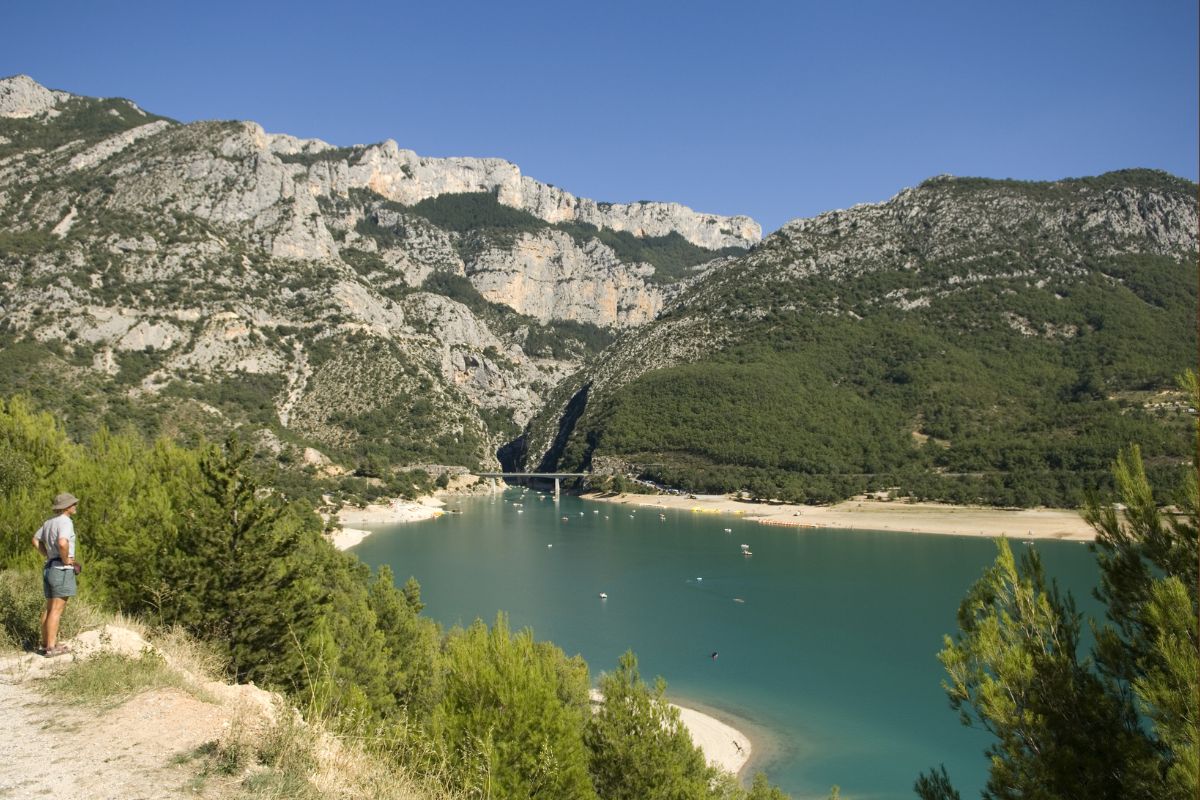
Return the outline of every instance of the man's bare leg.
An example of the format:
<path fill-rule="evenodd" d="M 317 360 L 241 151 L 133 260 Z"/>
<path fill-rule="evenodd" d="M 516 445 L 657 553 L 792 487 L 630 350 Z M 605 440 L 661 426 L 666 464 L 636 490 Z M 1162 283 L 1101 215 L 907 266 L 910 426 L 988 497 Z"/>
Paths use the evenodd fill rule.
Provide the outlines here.
<path fill-rule="evenodd" d="M 47 625 L 50 606 L 52 600 L 48 597 L 41 613 L 40 624 L 40 636 L 39 649 L 44 651 L 47 647 L 46 643 L 47 637 Z"/>
<path fill-rule="evenodd" d="M 49 598 L 45 624 L 45 641 L 46 649 L 49 650 L 55 647 L 61 616 L 67 602 L 67 598 Z"/>

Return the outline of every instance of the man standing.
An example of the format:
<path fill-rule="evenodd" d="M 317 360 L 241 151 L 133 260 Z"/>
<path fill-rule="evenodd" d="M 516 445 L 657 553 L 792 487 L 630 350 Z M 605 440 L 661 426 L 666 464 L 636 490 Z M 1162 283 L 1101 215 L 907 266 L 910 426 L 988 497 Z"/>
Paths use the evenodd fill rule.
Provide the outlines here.
<path fill-rule="evenodd" d="M 37 650 L 48 657 L 69 653 L 69 648 L 56 643 L 60 620 L 68 599 L 76 594 L 75 532 L 71 518 L 77 511 L 78 498 L 69 493 L 60 493 L 54 499 L 52 508 L 57 514 L 45 521 L 33 539 L 33 545 L 46 560 L 43 570 L 43 587 L 46 605 L 41 618 L 41 644 Z"/>

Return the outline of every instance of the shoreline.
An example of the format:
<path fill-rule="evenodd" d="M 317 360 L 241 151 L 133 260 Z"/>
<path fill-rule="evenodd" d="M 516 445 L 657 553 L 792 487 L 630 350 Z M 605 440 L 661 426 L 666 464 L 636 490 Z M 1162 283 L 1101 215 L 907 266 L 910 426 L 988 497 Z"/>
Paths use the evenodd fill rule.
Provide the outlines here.
<path fill-rule="evenodd" d="M 701 711 L 690 700 L 686 706 L 668 699 L 668 704 L 679 711 L 680 721 L 688 731 L 694 744 L 701 749 L 708 763 L 732 774 L 740 780 L 747 765 L 758 756 L 761 749 L 761 740 L 753 739 L 740 728 L 729 723 L 734 720 L 741 726 L 743 721 L 731 719 L 727 721 L 717 717 L 713 709 L 706 707 Z M 603 703 L 603 695 L 594 687 L 589 693 L 593 704 Z M 722 713 L 722 717 L 729 719 L 730 715 Z"/>
<path fill-rule="evenodd" d="M 705 748 L 701 748 L 709 760 L 734 775 L 740 783 L 747 783 L 753 772 L 759 771 L 770 765 L 781 753 L 781 741 L 779 735 L 761 724 L 721 708 L 713 706 L 688 696 L 668 696 L 668 702 L 680 709 L 681 719 L 687 726 L 697 746 L 701 744 L 696 732 L 698 727 L 715 724 L 715 730 L 724 733 L 713 745 L 723 747 L 730 758 L 725 762 L 714 759 Z M 738 752 L 732 743 L 736 739 L 742 747 L 742 752 Z M 694 727 L 688 720 L 689 715 L 700 722 Z"/>
<path fill-rule="evenodd" d="M 742 730 L 710 714 L 692 707 L 670 702 L 679 712 L 681 722 L 688 730 L 695 745 L 700 748 L 709 763 L 731 773 L 740 780 L 743 771 L 757 753 L 756 743 Z"/>
<path fill-rule="evenodd" d="M 345 551 L 356 546 L 375 531 L 352 526 L 366 525 L 377 526 L 403 524 L 428 520 L 443 516 L 445 503 L 434 495 L 417 498 L 411 501 L 397 499 L 387 503 L 376 503 L 361 507 L 344 508 L 335 516 L 340 529 L 332 534 L 330 541 L 336 549 Z"/>
<path fill-rule="evenodd" d="M 587 493 L 580 499 L 641 507 L 691 511 L 700 514 L 731 514 L 760 525 L 793 528 L 799 530 L 821 528 L 848 530 L 955 535 L 986 538 L 1038 539 L 1089 542 L 1094 540 L 1095 532 L 1083 519 L 1079 512 L 1069 509 L 1036 508 L 1015 510 L 978 506 L 962 506 L 937 503 L 852 499 L 830 506 L 755 503 L 736 499 L 727 495 L 697 495 L 693 496 Z"/>
<path fill-rule="evenodd" d="M 718 712 L 708 707 L 698 708 L 696 702 L 685 700 L 688 705 L 667 701 L 679 711 L 681 721 L 688 730 L 695 745 L 701 749 L 707 761 L 732 774 L 740 779 L 742 772 L 751 761 L 761 761 L 763 750 L 761 737 L 752 738 L 744 730 L 750 724 L 724 712 Z M 337 550 L 346 550 L 358 545 L 375 531 L 348 526 L 355 525 L 389 525 L 423 521 L 443 516 L 445 503 L 436 496 L 425 496 L 412 501 L 394 500 L 388 503 L 341 509 L 336 518 L 341 528 L 332 535 L 332 543 Z M 601 702 L 600 693 L 592 689 L 592 702 Z"/>

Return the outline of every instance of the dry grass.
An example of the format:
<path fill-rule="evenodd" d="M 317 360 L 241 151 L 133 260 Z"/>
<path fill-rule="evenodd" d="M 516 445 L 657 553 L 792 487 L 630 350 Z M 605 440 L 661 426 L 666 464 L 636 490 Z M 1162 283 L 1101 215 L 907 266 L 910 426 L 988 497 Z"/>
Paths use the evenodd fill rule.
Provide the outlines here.
<path fill-rule="evenodd" d="M 185 672 L 196 680 L 207 681 L 220 679 L 224 670 L 224 666 L 222 658 L 215 647 L 192 636 L 178 626 L 156 632 L 152 638 L 155 648 L 161 653 L 168 664 L 175 669 Z"/>
<path fill-rule="evenodd" d="M 148 650 L 137 657 L 109 651 L 101 652 L 88 659 L 74 662 L 62 668 L 57 681 L 39 681 L 36 686 L 46 694 L 57 693 L 62 685 L 70 686 L 73 701 L 88 705 L 110 708 L 141 692 L 161 688 L 176 688 L 188 691 L 193 689 L 181 674 L 170 668 L 162 657 L 153 651 Z"/>
<path fill-rule="evenodd" d="M 195 790 L 204 789 L 210 780 L 235 785 L 239 796 L 252 800 L 359 800 L 364 797 L 380 800 L 458 800 L 434 780 L 413 777 L 408 768 L 397 763 L 369 738 L 341 737 L 331 734 L 322 723 L 306 723 L 291 709 L 281 709 L 272 725 L 264 728 L 260 719 L 235 718 L 220 739 L 203 747 L 194 755 L 199 758 L 200 771 L 192 786 Z"/>

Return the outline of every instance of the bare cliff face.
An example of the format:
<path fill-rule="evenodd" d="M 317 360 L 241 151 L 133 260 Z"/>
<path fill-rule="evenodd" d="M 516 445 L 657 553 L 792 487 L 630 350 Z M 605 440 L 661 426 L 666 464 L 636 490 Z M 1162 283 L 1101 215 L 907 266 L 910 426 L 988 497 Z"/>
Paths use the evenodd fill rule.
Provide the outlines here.
<path fill-rule="evenodd" d="M 487 298 L 545 322 L 555 319 L 570 319 L 600 324 L 640 325 L 653 319 L 662 308 L 663 291 L 646 281 L 653 270 L 646 266 L 630 266 L 619 261 L 611 249 L 596 241 L 579 246 L 566 233 L 551 231 L 541 235 L 524 235 L 510 248 L 492 247 L 481 253 L 472 263 L 468 274 L 472 283 Z"/>
<path fill-rule="evenodd" d="M 250 121 L 182 124 L 147 113 L 129 100 L 85 98 L 47 89 L 24 75 L 0 80 L 0 337 L 0 357 L 33 347 L 29 374 L 13 372 L 0 394 L 19 390 L 34 371 L 57 368 L 78 384 L 95 423 L 118 403 L 151 407 L 161 420 L 211 430 L 247 422 L 265 429 L 283 458 L 291 447 L 317 446 L 346 462 L 374 455 L 393 463 L 492 463 L 494 446 L 512 437 L 541 406 L 548 391 L 622 329 L 652 321 L 675 290 L 680 270 L 700 270 L 711 249 L 752 246 L 761 234 L 753 220 L 702 214 L 672 203 L 602 204 L 538 182 L 501 159 L 425 159 L 392 143 L 344 148 L 267 132 Z M 689 261 L 669 276 L 637 256 L 661 241 L 689 247 Z"/>
<path fill-rule="evenodd" d="M 499 159 L 457 158 L 423 158 L 390 140 L 378 145 L 351 148 L 345 159 L 335 157 L 340 151 L 319 140 L 299 140 L 289 136 L 265 135 L 258 129 L 256 139 L 278 156 L 305 157 L 319 160 L 320 168 L 311 171 L 313 179 L 335 190 L 344 192 L 352 188 L 369 188 L 385 198 L 408 205 L 443 194 L 493 192 L 501 204 L 526 211 L 548 222 L 580 222 L 640 236 L 661 236 L 675 231 L 694 244 L 705 248 L 747 247 L 761 240 L 761 226 L 746 216 L 728 217 L 699 213 L 677 203 L 640 202 L 629 204 L 603 203 L 583 198 L 523 175 L 515 164 Z"/>
<path fill-rule="evenodd" d="M 68 100 L 71 96 L 65 92 L 49 90 L 26 75 L 19 75 L 0 81 L 0 116 L 12 118 L 26 118 L 38 115 L 56 115 L 56 106 Z"/>
<path fill-rule="evenodd" d="M 405 206 L 443 195 L 487 192 L 503 205 L 522 210 L 549 223 L 580 222 L 641 237 L 676 234 L 703 248 L 748 247 L 761 240 L 761 228 L 749 218 L 701 214 L 674 203 L 601 204 L 522 176 L 517 166 L 499 159 L 422 158 L 391 143 L 340 149 L 315 140 L 300 142 L 292 137 L 267 134 L 256 123 L 202 123 L 168 131 L 157 157 L 140 164 L 136 174 L 128 174 L 126 200 L 135 204 L 158 200 L 174 204 L 183 210 L 223 222 L 257 221 L 258 228 L 271 228 L 287 222 L 287 211 L 295 218 L 318 212 L 317 199 L 364 189 Z M 280 230 L 279 255 L 301 258 L 327 257 L 337 249 L 316 222 Z M 163 130 L 147 126 L 135 136 L 105 145 L 110 155 L 143 137 Z M 179 193 L 183 180 L 193 191 Z M 99 159 L 92 157 L 80 166 L 91 166 Z"/>

